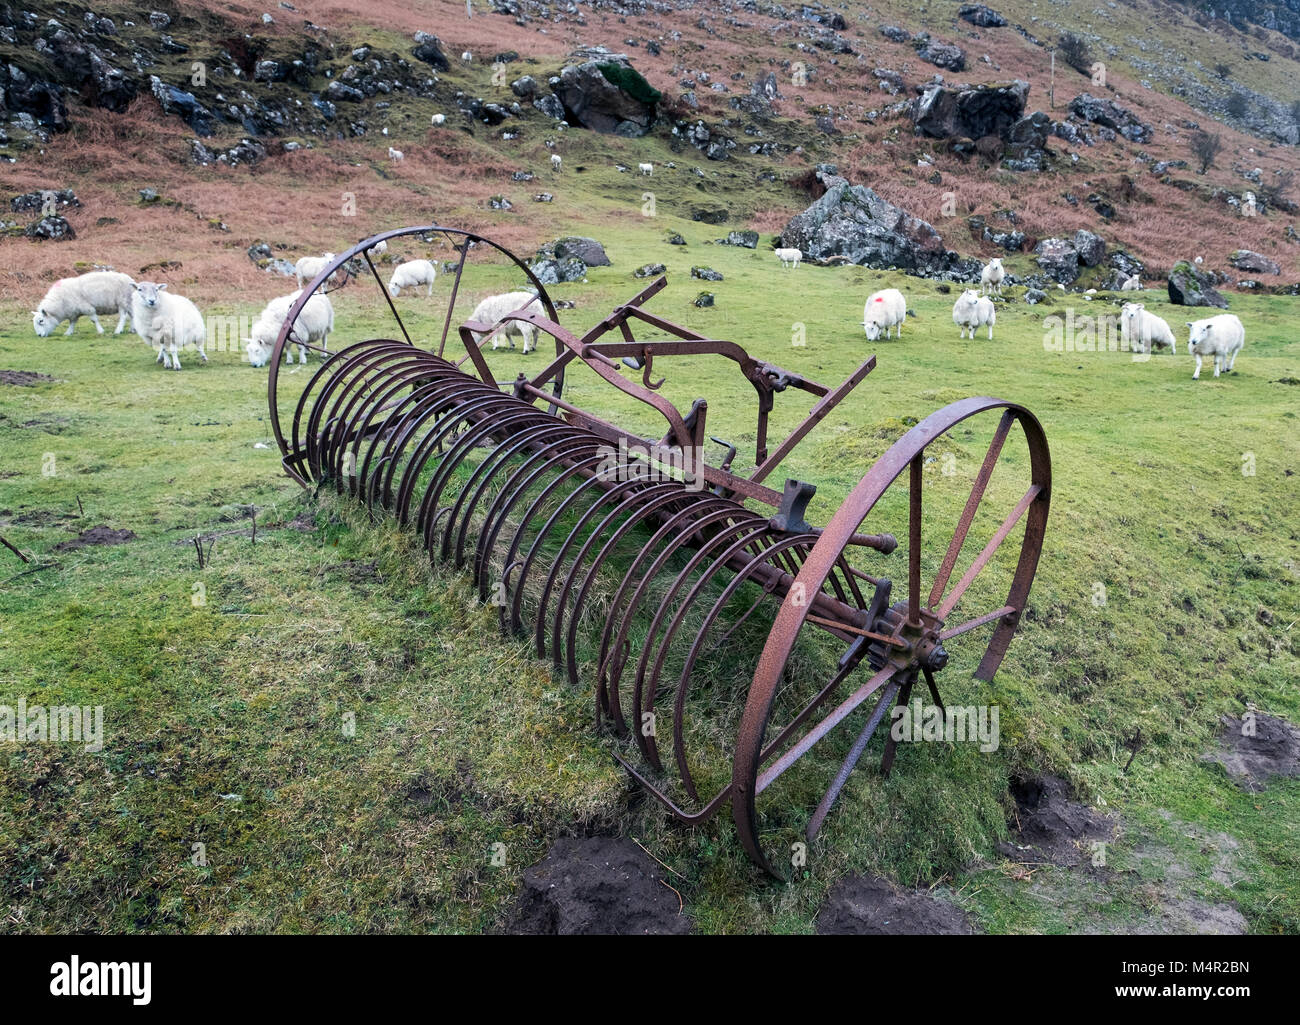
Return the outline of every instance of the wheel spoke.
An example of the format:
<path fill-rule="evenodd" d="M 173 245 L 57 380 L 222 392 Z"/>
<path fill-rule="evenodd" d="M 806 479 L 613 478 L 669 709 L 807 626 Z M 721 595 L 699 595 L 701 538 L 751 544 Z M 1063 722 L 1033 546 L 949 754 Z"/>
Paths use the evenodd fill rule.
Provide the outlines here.
<path fill-rule="evenodd" d="M 939 603 L 965 541 L 970 527 L 1014 420 L 1014 414 L 1008 410 L 1002 416 L 946 553 L 930 594 L 929 604 L 932 608 Z"/>
<path fill-rule="evenodd" d="M 908 606 L 908 620 L 911 626 L 920 625 L 920 581 L 921 539 L 922 463 L 924 449 L 911 459 L 910 470 L 909 533 L 908 571 L 909 575 Z"/>
<path fill-rule="evenodd" d="M 945 641 L 958 636 L 995 620 L 1001 619 L 1015 612 L 1015 606 L 1006 605 L 998 609 L 967 621 L 956 627 L 943 631 L 940 635 L 940 639 Z"/>
<path fill-rule="evenodd" d="M 382 281 L 371 259 L 369 249 L 365 249 L 362 254 L 369 268 L 388 304 L 392 313 L 400 328 L 407 343 L 413 344 L 388 290 Z"/>
<path fill-rule="evenodd" d="M 940 619 L 946 619 L 963 594 L 1041 491 L 1043 486 L 1035 484 L 1030 487 L 1017 505 L 1003 522 L 989 542 L 945 600 L 937 613 Z"/>
<path fill-rule="evenodd" d="M 855 709 L 899 670 L 893 665 L 887 665 L 847 698 L 771 765 L 759 775 L 755 788 L 756 795 L 764 790 Z"/>

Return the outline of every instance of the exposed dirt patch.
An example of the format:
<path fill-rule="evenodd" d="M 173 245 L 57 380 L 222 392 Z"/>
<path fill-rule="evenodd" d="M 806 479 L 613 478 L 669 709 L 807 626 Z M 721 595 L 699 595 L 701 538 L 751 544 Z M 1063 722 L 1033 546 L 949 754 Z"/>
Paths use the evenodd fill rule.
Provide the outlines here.
<path fill-rule="evenodd" d="M 691 921 L 682 913 L 678 895 L 664 882 L 665 871 L 628 838 L 593 837 L 584 839 L 561 838 L 542 861 L 525 870 L 522 891 L 504 930 L 512 934 L 545 935 L 582 935 L 685 934 L 691 930 Z"/>
<path fill-rule="evenodd" d="M 55 378 L 41 373 L 26 371 L 0 370 L 0 385 L 5 385 L 26 387 L 35 386 L 36 384 L 54 382 Z"/>
<path fill-rule="evenodd" d="M 1016 862 L 1074 867 L 1084 861 L 1091 842 L 1112 840 L 1116 825 L 1109 816 L 1069 799 L 1069 785 L 1059 777 L 1045 776 L 1012 781 L 1011 791 L 1016 803 L 1015 842 L 1004 842 L 998 846 L 999 852 Z"/>
<path fill-rule="evenodd" d="M 1218 737 L 1220 748 L 1203 756 L 1204 760 L 1218 762 L 1244 791 L 1253 792 L 1262 791 L 1271 777 L 1300 775 L 1300 730 L 1284 720 L 1258 712 L 1253 712 L 1240 719 L 1229 716 L 1222 717 L 1223 728 Z"/>
<path fill-rule="evenodd" d="M 106 546 L 123 544 L 135 539 L 136 535 L 130 530 L 117 530 L 101 525 L 87 529 L 75 538 L 54 546 L 53 551 L 58 552 L 74 551 L 93 546 Z"/>
<path fill-rule="evenodd" d="M 924 891 L 902 891 L 887 880 L 878 877 L 848 876 L 835 884 L 815 921 L 816 932 L 826 935 L 971 935 L 975 930 L 963 910 Z"/>

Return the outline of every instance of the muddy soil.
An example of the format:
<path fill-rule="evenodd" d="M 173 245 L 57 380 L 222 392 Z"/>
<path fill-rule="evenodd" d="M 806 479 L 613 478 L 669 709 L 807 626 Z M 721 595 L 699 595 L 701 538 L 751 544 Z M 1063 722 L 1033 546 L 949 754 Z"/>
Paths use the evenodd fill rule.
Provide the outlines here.
<path fill-rule="evenodd" d="M 924 890 L 912 891 L 899 889 L 887 880 L 877 877 L 849 876 L 835 884 L 815 921 L 816 931 L 824 935 L 969 935 L 975 931 L 964 911 Z"/>

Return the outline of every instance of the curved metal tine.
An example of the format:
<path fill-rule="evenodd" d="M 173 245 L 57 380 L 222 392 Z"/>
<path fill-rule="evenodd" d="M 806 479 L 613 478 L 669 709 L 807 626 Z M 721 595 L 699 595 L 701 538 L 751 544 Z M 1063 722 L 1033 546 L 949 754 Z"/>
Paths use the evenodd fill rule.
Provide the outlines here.
<path fill-rule="evenodd" d="M 454 475 L 482 438 L 489 437 L 505 423 L 527 418 L 529 414 L 520 411 L 517 405 L 507 397 L 498 395 L 499 403 L 490 401 L 490 397 L 485 396 L 480 408 L 484 415 L 476 421 L 466 420 L 462 409 L 462 421 L 470 425 L 457 436 L 455 443 L 449 446 L 445 455 L 434 472 L 424 496 L 417 520 L 426 547 L 433 558 L 433 528 L 427 517 L 437 508 L 437 502 Z"/>
<path fill-rule="evenodd" d="M 543 502 L 564 483 L 580 472 L 590 469 L 593 473 L 577 482 L 539 529 L 520 566 L 518 581 L 512 598 L 509 628 L 510 633 L 522 632 L 522 603 L 527 577 L 546 537 L 566 513 L 571 505 L 579 500 L 587 490 L 600 485 L 598 466 L 606 461 L 606 456 L 597 454 L 567 468 L 534 499 L 515 534 L 505 560 L 507 565 L 515 562 L 518 548 L 522 541 L 524 532 Z"/>
<path fill-rule="evenodd" d="M 731 795 L 732 784 L 728 783 L 700 812 L 690 813 L 681 809 L 650 780 L 627 761 L 614 752 L 614 760 L 627 771 L 637 783 L 658 800 L 680 821 L 689 826 L 701 825 L 708 822 Z"/>
<path fill-rule="evenodd" d="M 320 382 L 335 377 L 335 362 L 344 362 L 361 347 L 368 347 L 373 343 L 361 342 L 347 347 L 321 363 L 298 398 L 292 420 L 290 450 L 301 457 L 302 465 L 306 465 L 306 446 L 302 437 L 302 417 L 307 408 L 307 402 Z"/>
<path fill-rule="evenodd" d="M 384 296 L 393 315 L 399 326 L 408 345 L 414 345 L 397 310 L 392 297 L 377 272 L 370 257 L 369 248 L 361 252 L 377 284 Z"/>
<path fill-rule="evenodd" d="M 585 576 L 570 613 L 565 646 L 568 678 L 571 685 L 578 686 L 577 655 L 577 629 L 591 584 L 604 561 L 618 546 L 627 533 L 658 513 L 663 506 L 682 502 L 684 491 L 679 482 L 662 482 L 626 499 L 594 528 L 575 557 L 557 599 L 552 631 L 552 654 L 558 657 L 560 646 L 560 633 L 569 594 L 580 567 L 593 546 L 602 538 L 606 538 Z M 625 517 L 615 528 L 608 530 L 620 516 Z"/>
<path fill-rule="evenodd" d="M 411 407 L 393 427 L 387 438 L 384 450 L 381 456 L 382 478 L 376 487 L 382 490 L 381 503 L 386 510 L 394 511 L 393 480 L 401 463 L 401 456 L 420 425 L 432 416 L 446 408 L 448 395 L 452 393 L 455 382 L 444 379 L 431 382 L 412 391 L 410 398 Z"/>
<path fill-rule="evenodd" d="M 485 516 L 483 527 L 476 542 L 472 573 L 480 588 L 480 600 L 487 601 L 487 579 L 497 538 L 504 527 L 513 508 L 532 487 L 555 467 L 584 455 L 597 455 L 595 441 L 571 428 L 567 434 L 538 447 L 512 475 L 495 497 Z"/>
<path fill-rule="evenodd" d="M 345 363 L 323 383 L 320 393 L 314 400 L 307 421 L 304 441 L 308 459 L 315 465 L 319 464 L 321 436 L 321 422 L 335 419 L 332 407 L 327 408 L 331 396 L 336 392 L 345 395 L 349 393 L 353 385 L 354 378 L 365 374 L 371 362 L 383 359 L 387 353 L 388 346 L 384 344 L 365 348 L 351 354 Z M 297 423 L 295 419 L 295 444 L 297 441 Z"/>
<path fill-rule="evenodd" d="M 890 773 L 897 749 L 897 744 L 892 729 L 887 737 L 881 764 L 881 774 L 887 779 Z M 910 697 L 915 681 L 915 673 L 913 672 L 904 679 L 899 697 L 899 703 L 905 706 L 909 703 Z"/>
<path fill-rule="evenodd" d="M 454 567 L 458 569 L 464 568 L 460 553 L 466 531 L 472 518 L 473 510 L 484 489 L 498 470 L 508 462 L 513 452 L 526 445 L 533 430 L 546 425 L 543 414 L 530 408 L 509 413 L 493 423 L 487 435 L 494 440 L 500 432 L 506 434 L 487 454 L 463 484 L 444 530 L 440 548 L 440 560 L 447 561 L 452 555 L 452 528 L 459 522 L 461 544 L 457 544 L 457 552 Z M 513 438 L 506 429 L 516 425 L 522 429 Z"/>
<path fill-rule="evenodd" d="M 377 411 L 389 386 L 386 382 L 407 374 L 418 376 L 423 370 L 423 361 L 419 359 L 407 360 L 398 359 L 390 366 L 385 367 L 382 375 L 367 379 L 365 389 L 349 388 L 351 396 L 337 415 L 348 425 L 348 431 L 339 438 L 340 443 L 335 450 L 335 458 L 339 464 L 335 469 L 342 477 L 345 463 L 350 463 L 349 485 L 350 493 L 354 495 L 358 492 L 357 458 L 361 443 L 370 427 L 372 410 Z M 349 447 L 348 442 L 350 436 L 352 455 L 350 462 L 343 458 Z"/>
<path fill-rule="evenodd" d="M 367 509 L 373 512 L 374 496 L 380 476 L 370 477 L 370 466 L 382 442 L 384 454 L 381 458 L 381 466 L 391 450 L 393 441 L 413 413 L 418 410 L 429 389 L 437 387 L 438 382 L 420 384 L 421 380 L 428 383 L 429 371 L 422 367 L 406 369 L 393 375 L 388 386 L 374 392 L 370 416 L 380 413 L 385 414 L 384 429 L 370 433 L 364 457 L 359 459 L 360 434 L 357 443 L 358 447 L 354 454 L 359 480 L 364 482 L 363 493 Z M 385 405 L 390 395 L 410 387 L 410 391 L 390 405 Z"/>
<path fill-rule="evenodd" d="M 494 477 L 510 466 L 510 461 L 521 453 L 525 455 L 521 466 L 528 467 L 537 447 L 549 439 L 570 437 L 572 430 L 567 424 L 554 422 L 542 425 L 508 441 L 494 451 L 493 457 L 496 461 L 490 470 L 483 474 L 469 499 L 469 504 L 465 515 L 461 518 L 455 546 L 454 564 L 457 569 L 463 568 L 465 561 L 465 544 L 474 512 Z M 504 481 L 494 497 L 499 496 L 514 482 L 515 474 L 521 467 L 516 465 L 513 470 L 506 473 Z M 478 532 L 481 537 L 489 522 L 488 517 L 495 505 L 491 502 Z M 485 459 L 480 469 L 490 461 Z"/>
<path fill-rule="evenodd" d="M 685 509 L 668 518 L 633 561 L 615 595 L 602 637 L 598 673 L 598 692 L 601 697 L 601 707 L 607 709 L 620 736 L 627 730 L 621 708 L 618 685 L 630 651 L 629 634 L 638 609 L 652 582 L 673 555 L 689 544 L 692 533 L 733 520 L 733 529 L 739 529 L 738 523 L 756 525 L 766 522 L 726 498 L 700 499 L 698 507 Z M 618 614 L 624 595 L 634 579 L 638 581 L 622 616 Z M 638 579 L 637 574 L 646 560 L 652 560 L 650 565 Z M 615 622 L 619 624 L 617 637 L 609 644 Z M 669 543 L 656 555 L 651 556 L 666 538 Z"/>
<path fill-rule="evenodd" d="M 308 439 L 316 437 L 322 418 L 328 422 L 344 422 L 339 409 L 345 402 L 350 403 L 355 397 L 354 393 L 358 388 L 365 389 L 372 384 L 379 369 L 385 362 L 398 358 L 402 355 L 385 346 L 366 352 L 360 353 L 327 382 L 313 406 L 313 410 L 308 422 Z M 346 433 L 335 429 L 329 439 L 333 450 L 346 441 Z M 332 396 L 334 401 L 326 408 Z"/>
<path fill-rule="evenodd" d="M 938 604 L 948 583 L 967 536 L 977 510 L 999 458 L 1012 425 L 1016 419 L 1014 411 L 1006 410 L 1002 415 L 946 552 L 930 593 L 929 604 L 932 609 Z"/>
<path fill-rule="evenodd" d="M 454 427 L 462 422 L 461 412 L 465 405 L 465 400 L 455 398 L 452 391 L 444 397 L 440 395 L 438 403 L 431 401 L 407 427 L 412 438 L 432 418 L 432 422 L 415 443 L 403 468 L 394 505 L 394 511 L 399 523 L 405 527 L 410 522 L 410 506 L 426 463 L 436 455 L 439 461 L 444 459 L 443 440 Z M 485 397 L 476 392 L 476 397 Z"/>
<path fill-rule="evenodd" d="M 810 843 L 816 838 L 825 819 L 864 752 L 887 710 L 891 709 L 899 688 L 897 682 L 891 679 L 837 773 L 808 822 L 805 833 L 807 839 Z"/>
<path fill-rule="evenodd" d="M 583 530 L 599 513 L 602 507 L 608 504 L 618 504 L 629 490 L 642 495 L 646 490 L 646 483 L 638 478 L 619 482 L 597 497 L 593 503 L 580 514 L 552 562 L 540 597 L 535 632 L 538 657 L 545 657 L 545 624 L 551 595 L 558 574 L 566 556 Z M 553 651 L 552 656 L 555 665 L 559 666 L 559 651 Z M 593 529 L 592 536 L 597 532 Z M 555 633 L 558 639 L 558 629 Z"/>
<path fill-rule="evenodd" d="M 700 593 L 727 564 L 729 560 L 763 539 L 779 533 L 765 519 L 757 528 L 742 533 L 731 541 L 701 574 L 680 604 L 676 615 L 671 619 L 669 628 L 660 639 L 659 630 L 671 602 L 689 575 L 708 557 L 713 542 L 704 544 L 677 577 L 659 604 L 643 644 L 634 682 L 634 706 L 639 722 L 642 715 L 653 713 L 654 699 L 660 673 L 674 634 L 682 619 Z M 655 736 L 643 736 L 644 731 L 633 731 L 643 755 L 657 769 L 661 769 Z M 647 688 L 646 673 L 652 650 L 657 652 Z M 720 535 L 712 540 L 726 539 L 726 535 Z"/>
<path fill-rule="evenodd" d="M 736 572 L 724 588 L 705 617 L 687 654 L 675 694 L 673 710 L 673 737 L 674 755 L 681 781 L 694 800 L 698 799 L 692 774 L 687 763 L 684 736 L 685 701 L 695 666 L 705 640 L 715 621 L 737 590 L 747 581 L 759 566 L 771 565 L 771 560 L 782 551 L 816 536 L 803 535 L 778 541 Z M 694 600 L 693 596 L 689 596 L 683 603 L 660 648 L 660 659 L 667 648 L 673 634 Z M 655 674 L 656 680 L 660 671 L 657 664 Z M 654 691 L 653 687 L 649 693 L 652 702 Z"/>
<path fill-rule="evenodd" d="M 984 567 L 1000 545 L 1042 490 L 1042 485 L 1033 484 L 1006 518 L 983 550 L 957 584 L 944 600 L 937 613 L 939 619 L 946 619 L 971 583 Z"/>

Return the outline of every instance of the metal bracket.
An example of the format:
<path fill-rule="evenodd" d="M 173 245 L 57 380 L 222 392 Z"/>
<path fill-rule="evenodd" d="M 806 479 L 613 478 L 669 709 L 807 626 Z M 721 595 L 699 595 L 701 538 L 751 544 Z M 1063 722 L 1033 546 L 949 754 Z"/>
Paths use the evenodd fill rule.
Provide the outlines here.
<path fill-rule="evenodd" d="M 795 533 L 809 532 L 812 528 L 806 521 L 804 516 L 809 502 L 816 492 L 816 486 L 808 483 L 792 479 L 786 479 L 783 496 L 778 511 L 769 521 L 773 528 L 784 532 Z"/>

